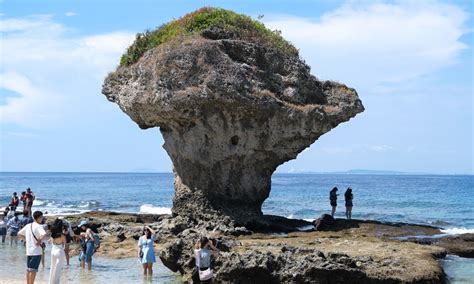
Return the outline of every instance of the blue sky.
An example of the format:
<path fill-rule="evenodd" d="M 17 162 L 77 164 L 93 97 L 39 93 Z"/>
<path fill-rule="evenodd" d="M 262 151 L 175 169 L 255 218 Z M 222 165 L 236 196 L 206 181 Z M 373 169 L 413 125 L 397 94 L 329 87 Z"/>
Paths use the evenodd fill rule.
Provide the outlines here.
<path fill-rule="evenodd" d="M 295 159 L 279 167 L 278 172 L 335 171 L 364 169 L 451 174 L 474 174 L 473 127 L 473 5 L 471 1 L 176 1 L 16 1 L 0 1 L 1 62 L 0 72 L 0 171 L 171 171 L 171 162 L 162 147 L 163 141 L 158 129 L 141 130 L 115 105 L 107 101 L 100 92 L 103 77 L 115 68 L 121 55 L 137 33 L 154 27 L 203 6 L 220 6 L 253 16 L 264 15 L 263 20 L 268 27 L 279 30 L 300 49 L 301 55 L 312 68 L 312 73 L 322 79 L 337 80 L 357 89 L 367 111 L 323 136 Z"/>

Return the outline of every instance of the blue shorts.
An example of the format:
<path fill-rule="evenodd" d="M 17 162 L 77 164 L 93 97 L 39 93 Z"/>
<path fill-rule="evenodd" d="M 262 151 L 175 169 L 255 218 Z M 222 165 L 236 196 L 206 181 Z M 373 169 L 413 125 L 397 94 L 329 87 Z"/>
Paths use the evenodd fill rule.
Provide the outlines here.
<path fill-rule="evenodd" d="M 38 270 L 39 265 L 41 261 L 41 255 L 35 255 L 33 256 L 27 256 L 27 271 L 30 272 L 37 272 Z"/>
<path fill-rule="evenodd" d="M 79 261 L 81 261 L 86 260 L 84 261 L 88 263 L 92 262 L 92 257 L 94 253 L 95 247 L 94 248 L 94 243 L 90 242 L 87 242 L 86 246 L 86 250 L 85 254 L 83 250 L 82 249 L 79 257 Z"/>

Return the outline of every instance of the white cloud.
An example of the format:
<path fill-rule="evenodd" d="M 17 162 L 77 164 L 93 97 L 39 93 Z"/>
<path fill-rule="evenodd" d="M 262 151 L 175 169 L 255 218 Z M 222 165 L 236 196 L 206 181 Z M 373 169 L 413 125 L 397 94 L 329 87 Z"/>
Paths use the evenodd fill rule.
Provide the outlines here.
<path fill-rule="evenodd" d="M 66 11 L 65 16 L 69 17 L 78 15 L 74 12 L 67 12 Z"/>
<path fill-rule="evenodd" d="M 36 134 L 34 134 L 25 132 L 7 131 L 9 132 L 5 132 L 1 134 L 5 136 L 6 137 L 13 137 L 28 138 L 35 138 L 40 137 Z"/>
<path fill-rule="evenodd" d="M 352 153 L 354 150 L 352 146 L 348 146 L 346 147 L 324 147 L 320 150 L 323 152 L 330 155 L 342 155 Z"/>
<path fill-rule="evenodd" d="M 61 97 L 55 94 L 32 84 L 31 80 L 20 74 L 12 72 L 7 72 L 5 73 L 0 73 L 0 88 L 8 90 L 21 95 L 21 97 L 6 97 L 6 105 L 0 105 L 0 122 L 11 122 L 23 125 L 36 125 L 36 122 L 40 121 L 49 123 L 57 119 L 54 113 L 48 112 L 48 109 L 55 108 L 61 103 Z"/>
<path fill-rule="evenodd" d="M 339 146 L 323 147 L 320 149 L 323 153 L 336 156 L 339 155 L 345 155 L 355 153 L 368 153 L 372 154 L 377 153 L 392 152 L 403 153 L 412 151 L 414 149 L 411 147 L 407 149 L 384 144 L 379 145 L 363 144 L 365 145 L 359 144 L 349 144 L 346 146 Z"/>
<path fill-rule="evenodd" d="M 117 65 L 121 55 L 134 38 L 134 34 L 127 32 L 116 32 L 84 36 L 77 36 L 77 32 L 54 21 L 51 15 L 41 15 L 23 18 L 14 18 L 0 19 L 0 30 L 2 34 L 1 72 L 1 87 L 19 94 L 21 96 L 7 98 L 7 104 L 0 106 L 0 123 L 15 123 L 22 126 L 38 128 L 53 122 L 58 123 L 67 116 L 71 119 L 77 119 L 74 114 L 86 113 L 95 109 L 89 106 L 97 99 L 104 99 L 99 96 L 101 83 L 105 75 Z"/>
<path fill-rule="evenodd" d="M 369 148 L 369 149 L 376 152 L 384 152 L 396 150 L 395 149 L 393 146 L 387 145 L 371 145 L 367 147 Z"/>
<path fill-rule="evenodd" d="M 11 32 L 18 32 L 18 34 L 13 33 L 4 35 L 11 39 L 17 38 L 20 39 L 26 35 L 32 37 L 39 38 L 45 36 L 50 36 L 55 35 L 66 30 L 63 26 L 55 22 L 51 21 L 53 15 L 45 14 L 40 15 L 36 15 L 24 18 L 11 18 L 1 19 L 0 32 L 10 33 Z"/>
<path fill-rule="evenodd" d="M 387 82 L 399 82 L 436 71 L 457 62 L 460 52 L 467 47 L 459 38 L 468 31 L 465 26 L 469 15 L 457 6 L 424 1 L 403 1 L 392 4 L 376 2 L 352 2 L 332 12 L 323 15 L 322 19 L 309 19 L 285 15 L 281 16 L 270 16 L 265 23 L 271 28 L 281 30 L 284 37 L 290 40 L 300 49 L 302 57 L 309 63 L 314 73 L 324 79 L 335 79 L 359 87 L 374 87 Z"/>

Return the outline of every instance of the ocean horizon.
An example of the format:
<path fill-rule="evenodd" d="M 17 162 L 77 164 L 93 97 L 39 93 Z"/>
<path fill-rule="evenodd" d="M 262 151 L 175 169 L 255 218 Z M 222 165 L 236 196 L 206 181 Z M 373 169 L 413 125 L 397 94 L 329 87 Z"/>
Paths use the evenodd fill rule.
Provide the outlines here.
<path fill-rule="evenodd" d="M 272 188 L 269 198 L 264 202 L 262 210 L 264 214 L 278 215 L 286 217 L 313 220 L 330 210 L 328 198 L 329 190 L 335 186 L 339 187 L 341 195 L 336 217 L 343 217 L 343 191 L 350 185 L 354 191 L 354 218 L 433 225 L 447 229 L 474 230 L 474 210 L 471 205 L 474 201 L 471 191 L 474 186 L 474 175 L 425 175 L 372 174 L 274 173 L 272 180 Z M 12 191 L 19 193 L 28 187 L 32 188 L 38 198 L 33 206 L 51 215 L 62 214 L 76 214 L 94 210 L 136 213 L 170 214 L 174 191 L 172 173 L 68 172 L 0 172 L 0 201 L 7 206 Z"/>
<path fill-rule="evenodd" d="M 402 175 L 439 176 L 474 176 L 474 174 L 470 173 L 441 173 L 419 172 L 406 172 L 402 171 L 378 170 L 352 169 L 354 170 L 338 171 L 329 171 L 325 172 L 319 171 L 275 171 L 273 175 L 286 174 L 304 175 L 307 174 L 318 174 L 322 175 L 326 174 L 343 175 L 365 175 L 369 174 L 376 175 Z M 0 173 L 21 173 L 44 174 L 52 173 L 65 174 L 110 174 L 173 174 L 173 171 L 153 171 L 148 171 L 0 171 Z"/>

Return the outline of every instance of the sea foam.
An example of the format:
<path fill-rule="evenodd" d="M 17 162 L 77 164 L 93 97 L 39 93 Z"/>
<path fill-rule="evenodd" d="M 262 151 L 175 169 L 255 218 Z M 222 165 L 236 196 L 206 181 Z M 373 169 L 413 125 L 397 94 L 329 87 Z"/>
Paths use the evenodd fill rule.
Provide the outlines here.
<path fill-rule="evenodd" d="M 171 214 L 171 208 L 164 207 L 160 207 L 154 206 L 150 204 L 145 204 L 140 207 L 140 213 L 155 214 Z"/>
<path fill-rule="evenodd" d="M 452 228 L 442 229 L 441 232 L 446 233 L 444 234 L 455 235 L 465 234 L 472 233 L 470 234 L 474 233 L 474 229 L 469 229 L 462 227 L 459 228 L 456 227 Z"/>

